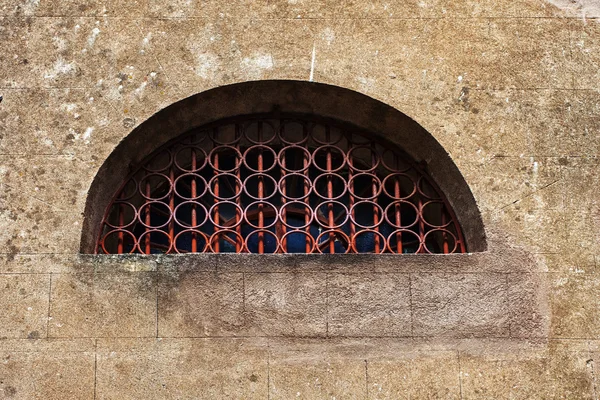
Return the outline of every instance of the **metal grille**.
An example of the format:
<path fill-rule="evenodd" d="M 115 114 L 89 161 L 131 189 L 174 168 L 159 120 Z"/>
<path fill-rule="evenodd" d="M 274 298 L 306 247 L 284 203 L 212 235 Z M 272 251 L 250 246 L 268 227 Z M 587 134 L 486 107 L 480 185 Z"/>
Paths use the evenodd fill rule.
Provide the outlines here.
<path fill-rule="evenodd" d="M 445 198 L 424 171 L 390 143 L 375 139 L 372 134 L 336 122 L 297 116 L 249 116 L 223 121 L 191 131 L 153 153 L 123 184 L 106 212 L 99 234 L 97 252 L 110 254 L 133 253 L 151 254 L 158 253 L 234 252 L 265 253 L 446 253 L 465 252 L 465 243 L 459 226 Z"/>

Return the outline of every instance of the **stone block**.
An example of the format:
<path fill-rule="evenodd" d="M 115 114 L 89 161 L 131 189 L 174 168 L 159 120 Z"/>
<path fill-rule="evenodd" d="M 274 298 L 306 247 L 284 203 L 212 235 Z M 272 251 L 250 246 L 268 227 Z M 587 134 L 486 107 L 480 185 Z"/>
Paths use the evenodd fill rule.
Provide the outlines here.
<path fill-rule="evenodd" d="M 244 331 L 244 282 L 243 275 L 239 273 L 233 274 L 205 273 L 164 273 L 159 275 L 158 300 L 158 330 L 159 336 L 174 337 L 189 337 L 242 335 Z"/>
<path fill-rule="evenodd" d="M 3 154 L 9 154 L 14 156 L 29 157 L 33 155 L 50 155 L 77 156 L 79 168 L 99 167 L 101 163 L 110 153 L 127 132 L 117 118 L 115 106 L 108 98 L 109 90 L 95 87 L 87 89 L 59 89 L 53 90 L 36 88 L 30 89 L 12 89 L 3 91 L 3 100 L 0 112 L 0 130 L 2 137 L 0 145 Z M 60 160 L 59 157 L 49 160 Z"/>
<path fill-rule="evenodd" d="M 60 273 L 73 272 L 74 269 L 78 269 L 76 256 L 63 255 L 59 254 L 21 254 L 13 253 L 9 248 L 10 252 L 4 254 L 0 254 L 0 274 L 8 273 L 31 274 Z M 92 272 L 94 269 L 88 269 L 87 272 Z M 86 267 L 80 267 L 83 269 Z"/>
<path fill-rule="evenodd" d="M 413 335 L 418 336 L 485 337 L 509 337 L 509 311 L 507 299 L 507 289 L 506 276 L 502 274 L 433 274 L 412 274 L 411 279 L 412 302 L 413 312 Z"/>
<path fill-rule="evenodd" d="M 510 324 L 510 337 L 524 337 L 529 338 L 533 337 L 544 338 L 548 336 L 550 319 L 549 315 L 547 279 L 546 273 L 539 273 L 535 274 L 507 274 L 508 296 L 508 305 L 511 309 Z"/>
<path fill-rule="evenodd" d="M 328 333 L 332 336 L 411 336 L 410 281 L 408 274 L 334 274 L 328 276 L 327 294 L 328 300 Z"/>
<path fill-rule="evenodd" d="M 209 88 L 216 84 L 224 84 L 234 77 L 231 75 L 240 65 L 239 53 L 235 50 L 238 46 L 236 43 L 241 41 L 241 32 L 234 26 L 223 21 L 217 21 L 213 24 L 198 26 L 191 25 L 188 20 L 174 19 L 163 20 L 154 19 L 145 21 L 141 26 L 144 37 L 148 38 L 147 49 L 155 54 L 167 77 L 175 76 L 177 85 L 183 87 L 195 86 L 195 93 Z M 224 75 L 224 71 L 230 71 L 226 78 Z"/>
<path fill-rule="evenodd" d="M 263 274 L 245 274 L 245 310 L 247 327 L 250 334 L 260 336 L 325 336 L 327 323 L 326 304 L 326 275 L 322 273 L 267 273 Z"/>
<path fill-rule="evenodd" d="M 75 214 L 79 214 L 84 209 L 87 185 L 84 190 L 82 183 L 82 176 L 88 176 L 92 179 L 93 173 L 88 165 L 70 156 L 42 156 L 38 158 L 30 157 L 0 156 L 0 166 L 3 170 L 2 179 L 5 184 L 13 188 L 19 188 L 21 193 L 32 196 L 40 202 L 40 204 L 49 206 L 61 212 L 71 211 Z"/>
<path fill-rule="evenodd" d="M 42 400 L 75 399 L 89 399 L 94 397 L 94 384 L 95 358 L 93 343 L 81 343 L 81 341 L 63 341 L 59 343 L 42 341 L 20 340 L 22 341 L 9 341 L 10 346 L 3 346 L 0 350 L 0 397 L 8 399 L 38 399 Z"/>
<path fill-rule="evenodd" d="M 500 356 L 489 355 L 485 356 L 470 356 L 461 354 L 460 359 L 463 397 L 469 399 L 529 399 L 566 398 L 589 399 L 594 398 L 592 374 L 587 364 L 590 354 L 585 351 L 554 350 L 540 354 L 531 354 L 525 353 Z"/>
<path fill-rule="evenodd" d="M 386 357 L 369 359 L 367 365 L 368 399 L 457 399 L 461 398 L 458 357 L 456 352 L 421 352 L 409 351 L 398 357 Z"/>
<path fill-rule="evenodd" d="M 600 303 L 598 299 L 600 295 L 600 280 L 595 274 L 583 273 L 548 273 L 550 291 L 549 298 L 551 313 L 550 337 L 563 338 L 600 338 Z"/>
<path fill-rule="evenodd" d="M 122 399 L 125 393 L 132 399 L 160 398 L 169 399 L 191 398 L 198 399 L 230 398 L 261 399 L 267 398 L 268 364 L 268 355 L 266 343 L 243 339 L 156 339 L 152 340 L 99 340 L 97 383 L 97 399 Z"/>
<path fill-rule="evenodd" d="M 0 304 L 2 308 L 0 315 L 0 338 L 27 338 L 34 339 L 45 338 L 47 334 L 48 311 L 50 283 L 50 275 L 46 274 L 0 274 Z"/>
<path fill-rule="evenodd" d="M 138 272 L 137 273 L 91 274 L 87 273 L 71 274 L 60 274 L 53 276 L 51 299 L 49 333 L 49 337 L 156 337 L 156 285 L 154 273 Z"/>
<path fill-rule="evenodd" d="M 27 193 L 5 183 L 0 183 L 0 222 L 0 246 L 10 256 L 19 253 L 31 254 L 44 253 L 55 253 L 60 254 L 76 252 L 79 246 L 81 217 L 79 214 L 54 207 L 37 198 L 34 193 Z"/>
<path fill-rule="evenodd" d="M 324 341 L 318 340 L 295 339 L 286 341 L 278 340 L 271 341 L 270 348 L 269 375 L 269 399 L 286 399 L 293 398 L 304 399 L 333 398 L 362 399 L 366 397 L 366 362 L 356 352 L 354 346 L 333 340 Z"/>
<path fill-rule="evenodd" d="M 497 211 L 495 215 L 496 223 L 504 232 L 508 232 L 511 237 L 510 241 L 516 245 L 520 246 L 532 253 L 561 253 L 565 248 L 565 240 L 567 235 L 566 228 L 568 224 L 568 216 L 564 209 L 551 209 L 543 207 L 543 200 L 538 201 L 527 198 L 523 201 L 519 201 L 512 205 L 505 207 Z M 541 202 L 542 206 L 538 207 Z"/>
<path fill-rule="evenodd" d="M 66 0 L 68 1 L 58 3 L 51 1 L 42 1 L 32 4 L 30 7 L 34 9 L 34 14 L 37 16 L 50 17 L 82 17 L 86 16 L 91 17 L 95 16 L 97 17 L 106 15 L 107 11 L 107 1 L 95 0 L 89 2 L 81 0 Z"/>
<path fill-rule="evenodd" d="M 485 64 L 480 65 L 478 74 L 483 85 L 490 88 L 573 88 L 573 76 L 569 66 L 570 27 L 559 19 L 546 19 L 540 18 L 520 19 L 497 19 L 490 22 L 489 31 L 491 51 L 486 53 L 484 60 Z"/>
<path fill-rule="evenodd" d="M 572 61 L 571 66 L 574 78 L 574 87 L 578 89 L 587 89 L 598 90 L 598 85 L 597 83 L 600 78 L 600 57 L 598 53 L 600 49 L 600 42 L 599 38 L 600 32 L 600 27 L 595 23 L 586 23 L 585 20 L 576 19 L 571 22 L 571 29 L 572 33 L 571 42 Z"/>
<path fill-rule="evenodd" d="M 536 193 L 536 198 L 540 198 L 540 208 L 562 208 L 562 198 L 561 194 L 549 196 L 546 200 L 543 192 L 561 180 L 561 167 L 557 159 L 552 159 L 529 157 L 494 157 L 484 165 L 477 168 L 463 168 L 464 172 L 468 181 L 473 182 L 472 189 L 482 211 L 501 209 L 524 199 Z M 480 179 L 475 178 L 472 174 L 478 174 Z M 485 178 L 481 179 L 481 174 L 484 174 Z M 541 189 L 545 190 L 537 193 Z"/>
<path fill-rule="evenodd" d="M 588 157 L 569 157 L 563 161 L 564 165 L 562 171 L 564 180 L 563 185 L 563 191 L 565 202 L 565 207 L 569 215 L 588 214 L 600 214 L 600 198 L 598 198 L 596 188 L 600 186 L 600 176 L 597 172 L 600 167 L 600 158 L 596 156 L 590 156 Z"/>

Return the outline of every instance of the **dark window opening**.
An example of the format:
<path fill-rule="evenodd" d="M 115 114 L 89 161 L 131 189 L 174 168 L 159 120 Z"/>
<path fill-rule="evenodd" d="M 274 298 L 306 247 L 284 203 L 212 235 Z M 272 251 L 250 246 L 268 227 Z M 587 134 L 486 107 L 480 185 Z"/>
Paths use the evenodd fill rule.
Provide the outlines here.
<path fill-rule="evenodd" d="M 113 254 L 128 253 L 154 254 L 159 253 L 234 252 L 267 253 L 447 253 L 466 252 L 460 228 L 446 200 L 430 177 L 395 146 L 368 133 L 339 122 L 290 115 L 286 116 L 249 116 L 226 120 L 191 131 L 153 153 L 124 183 L 106 212 L 96 252 Z"/>

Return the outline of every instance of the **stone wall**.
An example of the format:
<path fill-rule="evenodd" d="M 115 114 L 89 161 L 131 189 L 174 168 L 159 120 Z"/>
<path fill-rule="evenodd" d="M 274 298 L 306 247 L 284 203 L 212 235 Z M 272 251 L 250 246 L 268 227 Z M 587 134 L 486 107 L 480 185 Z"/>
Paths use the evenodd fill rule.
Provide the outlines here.
<path fill-rule="evenodd" d="M 63 1 L 4 0 L 0 5 L 0 244 L 0 399 L 293 398 L 482 398 L 597 398 L 597 357 L 600 347 L 600 277 L 596 269 L 600 256 L 600 88 L 600 26 L 592 15 L 571 14 L 541 0 L 431 1 L 270 1 Z M 481 212 L 487 236 L 487 251 L 468 255 L 388 257 L 250 257 L 234 256 L 110 257 L 79 254 L 87 193 L 102 164 L 126 136 L 160 110 L 187 97 L 220 86 L 247 81 L 278 79 L 321 82 L 349 89 L 377 99 L 413 118 L 443 146 L 466 180 Z"/>

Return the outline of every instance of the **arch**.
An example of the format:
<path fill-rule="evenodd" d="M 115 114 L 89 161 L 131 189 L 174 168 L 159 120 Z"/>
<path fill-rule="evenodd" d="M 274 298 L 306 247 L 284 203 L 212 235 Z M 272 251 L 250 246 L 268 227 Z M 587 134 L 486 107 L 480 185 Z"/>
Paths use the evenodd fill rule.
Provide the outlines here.
<path fill-rule="evenodd" d="M 296 81 L 255 81 L 230 85 L 209 90 L 184 99 L 158 112 L 139 126 L 120 143 L 100 168 L 90 188 L 86 204 L 81 245 L 81 253 L 93 253 L 105 211 L 113 199 L 113 192 L 134 169 L 139 164 L 158 148 L 191 129 L 231 117 L 255 114 L 308 114 L 345 122 L 396 144 L 432 178 L 446 196 L 462 230 L 468 251 L 473 252 L 486 250 L 485 234 L 480 214 L 470 190 L 460 172 L 444 149 L 423 127 L 401 112 L 381 102 L 351 90 L 325 84 Z M 110 192 L 104 188 L 113 188 Z"/>

